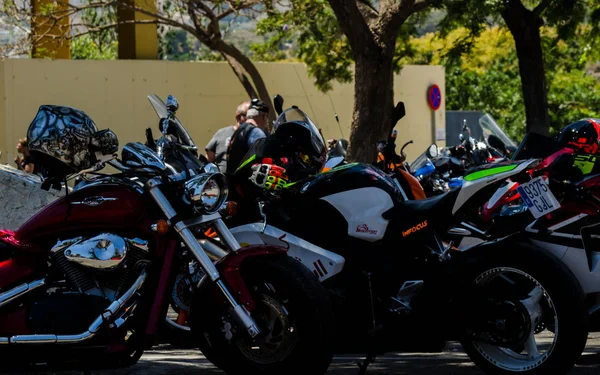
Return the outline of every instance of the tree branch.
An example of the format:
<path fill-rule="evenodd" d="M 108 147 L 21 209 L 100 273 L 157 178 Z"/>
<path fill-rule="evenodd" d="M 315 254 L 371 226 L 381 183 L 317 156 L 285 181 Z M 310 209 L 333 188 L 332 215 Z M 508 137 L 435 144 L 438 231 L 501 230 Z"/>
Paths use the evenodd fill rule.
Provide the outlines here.
<path fill-rule="evenodd" d="M 188 13 L 197 33 L 192 35 L 195 35 L 201 42 L 205 44 L 210 41 L 210 37 L 208 33 L 203 29 L 202 25 L 195 12 L 192 5 L 193 0 L 188 0 Z"/>
<path fill-rule="evenodd" d="M 256 0 L 250 0 L 245 2 L 241 2 L 238 6 L 234 6 L 231 1 L 226 1 L 228 8 L 222 12 L 217 15 L 216 17 L 219 21 L 228 16 L 234 13 L 236 13 L 240 11 L 238 10 L 250 8 L 260 3 L 260 1 Z"/>
<path fill-rule="evenodd" d="M 204 3 L 205 2 L 203 0 L 190 2 L 195 4 L 203 10 L 206 17 L 209 19 L 210 23 L 211 37 L 217 38 L 221 38 L 221 34 L 220 29 L 219 22 L 215 13 Z"/>
<path fill-rule="evenodd" d="M 364 48 L 371 49 L 376 49 L 377 45 L 375 41 L 375 37 L 373 32 L 365 20 L 355 0 L 328 0 L 338 20 L 341 29 L 346 36 L 353 50 L 358 52 L 358 49 Z"/>
<path fill-rule="evenodd" d="M 551 4 L 551 0 L 542 0 L 532 11 L 535 17 L 540 17 L 541 13 L 543 13 L 546 8 Z"/>

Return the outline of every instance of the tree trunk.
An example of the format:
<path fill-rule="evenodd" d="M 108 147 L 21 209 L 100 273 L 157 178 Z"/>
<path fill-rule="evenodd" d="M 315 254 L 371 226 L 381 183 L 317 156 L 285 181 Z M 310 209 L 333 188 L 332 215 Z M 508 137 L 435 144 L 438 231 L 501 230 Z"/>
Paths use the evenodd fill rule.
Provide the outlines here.
<path fill-rule="evenodd" d="M 270 110 L 269 113 L 269 126 L 275 120 L 276 116 L 272 102 L 266 85 L 254 63 L 250 59 L 234 46 L 220 39 L 214 49 L 226 55 L 237 62 L 248 73 L 259 96 L 262 101 L 269 105 Z M 244 81 L 237 72 L 229 59 L 228 60 L 230 64 L 236 73 L 242 84 L 246 88 L 245 82 Z M 253 94 L 247 90 L 246 90 L 251 97 Z"/>
<path fill-rule="evenodd" d="M 515 41 L 518 59 L 524 101 L 526 112 L 527 131 L 539 133 L 545 135 L 549 135 L 549 123 L 547 89 L 540 32 L 542 21 L 535 13 L 525 8 L 520 1 L 512 1 L 505 8 L 502 15 Z"/>
<path fill-rule="evenodd" d="M 393 51 L 386 52 L 381 50 L 372 52 L 380 52 L 367 55 L 360 53 L 355 54 L 355 76 L 354 81 L 355 99 L 348 154 L 349 160 L 371 163 L 376 160 L 377 150 L 377 142 L 381 140 L 387 140 L 392 125 L 393 99 L 393 70 L 392 63 Z"/>

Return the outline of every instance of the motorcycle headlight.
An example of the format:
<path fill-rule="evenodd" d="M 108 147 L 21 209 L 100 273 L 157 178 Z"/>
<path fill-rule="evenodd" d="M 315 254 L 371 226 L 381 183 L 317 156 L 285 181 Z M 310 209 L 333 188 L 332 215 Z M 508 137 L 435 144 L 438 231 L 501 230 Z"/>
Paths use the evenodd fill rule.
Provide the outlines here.
<path fill-rule="evenodd" d="M 195 212 L 203 214 L 210 214 L 218 211 L 227 198 L 228 190 L 225 176 L 220 173 L 207 173 L 195 176 L 185 183 L 185 190 L 184 201 L 193 206 Z"/>

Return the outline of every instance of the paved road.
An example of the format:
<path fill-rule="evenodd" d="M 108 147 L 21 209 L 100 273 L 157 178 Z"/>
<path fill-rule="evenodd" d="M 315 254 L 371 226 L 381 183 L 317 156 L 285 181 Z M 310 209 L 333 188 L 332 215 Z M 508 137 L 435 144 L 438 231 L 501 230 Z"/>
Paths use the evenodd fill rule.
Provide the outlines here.
<path fill-rule="evenodd" d="M 460 345 L 451 342 L 443 353 L 413 353 L 391 354 L 378 358 L 377 362 L 371 366 L 368 375 L 384 375 L 388 374 L 401 375 L 441 374 L 448 375 L 482 375 L 483 373 L 476 368 L 462 351 Z M 140 359 L 137 365 L 124 369 L 115 370 L 93 371 L 92 375 L 203 375 L 224 374 L 203 358 L 198 351 L 177 349 L 164 344 L 148 352 Z M 600 369 L 600 333 L 590 334 L 586 351 L 575 368 L 569 373 L 573 375 L 580 375 L 597 374 Z M 328 375 L 355 375 L 357 371 L 355 362 L 364 358 L 357 356 L 341 356 L 334 359 Z M 64 371 L 55 374 L 59 375 L 79 375 L 83 372 Z"/>

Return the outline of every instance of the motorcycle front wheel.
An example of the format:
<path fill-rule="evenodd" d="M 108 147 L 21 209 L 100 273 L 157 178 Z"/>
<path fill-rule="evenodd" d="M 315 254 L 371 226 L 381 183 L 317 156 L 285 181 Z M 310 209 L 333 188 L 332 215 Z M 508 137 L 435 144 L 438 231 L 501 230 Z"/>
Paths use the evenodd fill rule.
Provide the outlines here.
<path fill-rule="evenodd" d="M 556 258 L 544 255 L 522 252 L 517 256 L 485 259 L 470 277 L 470 311 L 466 313 L 466 331 L 461 342 L 466 352 L 476 365 L 488 374 L 565 374 L 572 368 L 584 349 L 587 339 L 588 312 L 583 291 L 573 274 Z"/>
<path fill-rule="evenodd" d="M 293 374 L 325 374 L 333 356 L 334 317 L 327 292 L 316 277 L 304 265 L 285 255 L 281 256 L 248 260 L 242 267 L 242 275 L 256 303 L 256 308 L 251 314 L 261 329 L 261 334 L 253 340 L 244 332 L 236 332 L 236 327 L 225 308 L 213 304 L 215 291 L 211 288 L 204 288 L 192 302 L 189 321 L 193 335 L 197 338 L 199 347 L 208 360 L 228 374 L 262 374 L 266 375 Z"/>

